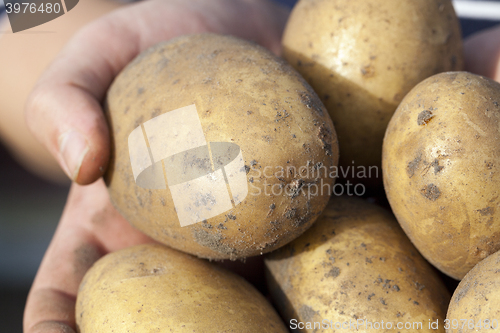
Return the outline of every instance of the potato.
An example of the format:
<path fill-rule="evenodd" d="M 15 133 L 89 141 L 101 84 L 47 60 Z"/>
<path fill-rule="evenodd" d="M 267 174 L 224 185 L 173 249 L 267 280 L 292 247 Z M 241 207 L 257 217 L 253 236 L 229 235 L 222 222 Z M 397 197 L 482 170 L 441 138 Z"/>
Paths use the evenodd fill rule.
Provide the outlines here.
<path fill-rule="evenodd" d="M 374 0 L 353 1 L 349 0 L 301 0 L 293 10 L 286 27 L 283 39 L 284 56 L 304 77 L 316 91 L 331 115 L 338 135 L 340 147 L 340 167 L 346 172 L 346 177 L 371 186 L 381 184 L 382 176 L 380 168 L 383 136 L 389 120 L 404 96 L 418 83 L 429 76 L 443 71 L 462 70 L 463 64 L 461 34 L 459 24 L 450 0 L 388 0 L 384 1 Z M 356 171 L 353 178 L 352 173 L 353 167 Z"/>
<path fill-rule="evenodd" d="M 500 280 L 498 274 L 500 271 L 500 252 L 496 252 L 478 263 L 473 269 L 468 272 L 458 286 L 453 295 L 448 309 L 446 326 L 447 325 L 447 333 L 458 332 L 462 333 L 469 332 L 488 332 L 492 329 L 496 330 L 500 328 Z"/>
<path fill-rule="evenodd" d="M 121 214 L 140 230 L 157 240 L 172 247 L 201 257 L 217 259 L 247 257 L 270 251 L 294 239 L 309 227 L 326 206 L 334 180 L 324 171 L 337 166 L 338 152 L 335 130 L 326 110 L 312 89 L 293 68 L 260 46 L 233 37 L 210 34 L 202 34 L 183 37 L 156 46 L 144 52 L 119 74 L 108 92 L 106 110 L 113 141 L 112 159 L 106 177 L 111 200 Z"/>
<path fill-rule="evenodd" d="M 443 272 L 456 279 L 461 279 L 476 263 L 500 249 L 500 216 L 495 212 L 499 204 L 500 174 L 500 135 L 500 84 L 486 78 L 463 72 L 438 74 L 420 83 L 405 97 L 388 126 L 384 141 L 383 154 L 383 172 L 385 188 L 390 205 L 402 227 L 423 256 Z"/>
<path fill-rule="evenodd" d="M 401 230 L 393 216 L 380 207 L 352 197 L 334 197 L 316 224 L 299 238 L 282 248 L 266 256 L 265 261 L 268 272 L 268 283 L 274 302 L 290 328 L 302 328 L 298 332 L 339 332 L 345 330 L 360 332 L 430 332 L 432 327 L 441 326 L 437 331 L 444 332 L 442 324 L 450 295 L 435 271 L 421 256 Z"/>
<path fill-rule="evenodd" d="M 79 333 L 102 332 L 266 332 L 272 333 L 287 332 L 276 312 L 260 293 L 242 278 L 217 267 L 207 262 L 162 246 L 149 244 L 137 246 L 114 252 L 100 259 L 86 274 L 80 286 L 76 304 L 76 319 Z"/>

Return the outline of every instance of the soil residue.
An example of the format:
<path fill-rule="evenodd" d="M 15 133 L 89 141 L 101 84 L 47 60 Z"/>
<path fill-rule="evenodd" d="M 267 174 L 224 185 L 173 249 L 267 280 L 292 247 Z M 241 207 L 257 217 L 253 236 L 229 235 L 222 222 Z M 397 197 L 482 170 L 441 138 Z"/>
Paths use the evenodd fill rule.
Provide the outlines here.
<path fill-rule="evenodd" d="M 478 210 L 475 211 L 477 212 L 482 216 L 484 216 L 493 215 L 494 211 L 493 207 L 488 207 Z"/>
<path fill-rule="evenodd" d="M 415 172 L 418 168 L 418 166 L 422 158 L 422 156 L 420 153 L 415 159 L 409 162 L 406 170 L 409 177 L 410 179 L 415 173 Z"/>
<path fill-rule="evenodd" d="M 325 277 L 328 278 L 330 277 L 335 278 L 339 276 L 340 275 L 340 271 L 339 267 L 333 267 L 329 272 L 325 274 Z"/>
<path fill-rule="evenodd" d="M 222 240 L 225 238 L 219 233 L 212 233 L 205 230 L 197 229 L 193 229 L 193 235 L 196 242 L 201 245 L 219 253 L 232 256 L 236 253 L 236 250 L 228 245 L 223 243 Z"/>
<path fill-rule="evenodd" d="M 311 322 L 313 321 L 315 316 L 318 312 L 316 311 L 314 311 L 314 309 L 307 305 L 302 305 L 299 309 L 299 314 L 301 321 L 306 322 Z"/>
<path fill-rule="evenodd" d="M 417 118 L 417 122 L 419 126 L 426 125 L 434 116 L 430 110 L 425 110 L 421 112 L 420 112 Z"/>
<path fill-rule="evenodd" d="M 326 126 L 322 125 L 319 128 L 318 133 L 318 137 L 321 141 L 323 145 L 323 147 L 322 147 L 325 151 L 326 156 L 331 156 L 332 154 L 332 144 L 331 146 L 332 138 L 332 134 L 330 130 Z"/>
<path fill-rule="evenodd" d="M 441 193 L 440 192 L 439 188 L 435 185 L 431 183 L 425 186 L 421 190 L 421 194 L 426 198 L 432 201 L 433 201 L 437 200 L 440 196 Z"/>
<path fill-rule="evenodd" d="M 298 92 L 301 103 L 303 104 L 309 109 L 314 109 L 321 116 L 323 116 L 323 110 L 322 108 L 307 92 L 303 91 L 296 91 Z"/>
<path fill-rule="evenodd" d="M 440 160 L 436 159 L 430 164 L 431 166 L 434 170 L 434 174 L 436 174 L 440 172 L 444 167 L 443 166 L 439 166 L 439 161 Z"/>

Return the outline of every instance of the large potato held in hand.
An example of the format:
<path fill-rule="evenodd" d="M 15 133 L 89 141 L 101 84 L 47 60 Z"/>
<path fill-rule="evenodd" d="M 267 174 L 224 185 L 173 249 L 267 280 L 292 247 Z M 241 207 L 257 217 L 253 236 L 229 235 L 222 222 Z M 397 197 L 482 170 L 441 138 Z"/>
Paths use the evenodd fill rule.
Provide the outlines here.
<path fill-rule="evenodd" d="M 384 141 L 383 154 L 383 172 L 385 189 L 392 209 L 402 227 L 420 252 L 436 267 L 453 278 L 460 279 L 478 262 L 500 249 L 500 216 L 498 212 L 500 198 L 500 84 L 489 79 L 465 72 L 451 72 L 439 74 L 427 79 L 418 85 L 405 97 L 388 126 Z"/>
<path fill-rule="evenodd" d="M 440 322 L 438 332 L 445 332 L 442 325 L 450 296 L 435 270 L 424 260 L 405 235 L 392 215 L 380 207 L 352 197 L 334 197 L 318 220 L 306 233 L 282 248 L 267 255 L 265 261 L 268 272 L 269 289 L 276 305 L 289 327 L 300 332 L 339 332 L 343 331 L 370 332 L 437 332 L 429 327 L 429 323 Z"/>
<path fill-rule="evenodd" d="M 383 136 L 390 118 L 405 95 L 419 82 L 432 75 L 445 71 L 462 70 L 463 65 L 462 44 L 459 23 L 450 0 L 359 0 L 300 0 L 293 10 L 286 27 L 283 39 L 284 56 L 304 77 L 316 91 L 331 115 L 338 135 L 340 148 L 340 166 L 344 169 L 353 167 L 362 174 L 356 176 L 356 181 L 370 185 L 381 184 L 380 166 Z M 346 172 L 348 178 L 352 178 L 352 173 Z"/>
<path fill-rule="evenodd" d="M 120 73 L 109 89 L 106 106 L 112 137 L 112 157 L 106 178 L 111 200 L 120 213 L 136 227 L 153 238 L 176 249 L 202 257 L 216 259 L 248 257 L 270 251 L 294 239 L 309 227 L 326 206 L 334 180 L 325 171 L 337 166 L 338 152 L 335 130 L 326 110 L 312 89 L 293 68 L 260 46 L 232 37 L 209 34 L 201 34 L 182 37 L 153 47 L 140 55 Z"/>
<path fill-rule="evenodd" d="M 79 288 L 76 305 L 76 319 L 79 333 L 108 332 L 133 332 L 137 333 L 162 332 L 263 332 L 271 333 L 287 332 L 275 311 L 262 295 L 252 286 L 242 278 L 226 271 L 208 262 L 157 244 L 147 244 L 133 247 L 111 253 L 97 261 L 86 274 Z"/>

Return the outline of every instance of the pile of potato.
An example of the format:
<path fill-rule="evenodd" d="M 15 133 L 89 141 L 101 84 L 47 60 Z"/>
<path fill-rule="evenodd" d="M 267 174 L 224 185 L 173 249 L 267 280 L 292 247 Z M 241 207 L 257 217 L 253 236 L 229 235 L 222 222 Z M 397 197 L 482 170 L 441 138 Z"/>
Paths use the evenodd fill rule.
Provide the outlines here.
<path fill-rule="evenodd" d="M 500 220 L 495 213 L 500 201 L 500 83 L 463 71 L 462 43 L 459 24 L 450 0 L 300 0 L 292 12 L 283 37 L 283 60 L 260 46 L 233 37 L 208 34 L 185 36 L 157 45 L 141 54 L 122 71 L 109 89 L 105 107 L 112 137 L 112 158 L 106 179 L 112 203 L 130 223 L 160 244 L 141 245 L 106 255 L 89 270 L 80 287 L 76 309 L 78 332 L 338 332 L 348 330 L 359 332 L 464 332 L 498 329 L 500 310 L 500 236 Z M 196 143 L 198 134 L 182 124 L 151 134 L 152 118 L 194 105 L 206 144 L 168 159 L 155 158 L 163 137 L 182 135 Z M 233 204 L 224 212 L 183 227 L 179 215 L 215 211 L 220 205 L 215 173 L 238 154 L 230 148 L 215 158 L 214 142 L 240 148 L 241 171 L 246 175 L 248 193 L 238 192 L 233 185 L 238 172 L 222 172 Z M 370 197 L 330 196 L 336 177 L 321 171 L 370 168 L 382 169 L 383 177 L 363 178 L 347 171 L 340 183 L 359 182 L 370 189 Z M 267 281 L 267 287 L 255 286 L 212 260 L 241 260 L 264 253 L 265 274 L 249 264 L 241 264 L 244 277 L 251 273 Z M 182 198 L 170 188 L 174 163 L 176 176 L 185 180 L 210 174 L 215 185 L 210 195 L 194 192 L 186 182 Z M 136 128 L 145 141 L 145 157 L 136 157 L 130 135 Z M 131 169 L 131 163 L 149 166 L 147 179 Z M 195 203 L 193 211 L 178 212 L 180 199 Z M 373 203 L 387 200 L 393 213 Z M 463 279 L 457 287 L 452 279 Z"/>

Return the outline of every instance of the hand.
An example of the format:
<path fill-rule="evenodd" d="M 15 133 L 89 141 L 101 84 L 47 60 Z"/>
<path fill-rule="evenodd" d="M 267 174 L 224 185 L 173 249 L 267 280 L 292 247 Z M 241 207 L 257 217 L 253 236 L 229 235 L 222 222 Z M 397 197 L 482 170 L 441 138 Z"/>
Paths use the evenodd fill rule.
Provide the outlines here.
<path fill-rule="evenodd" d="M 467 38 L 464 43 L 464 52 L 465 56 L 466 70 L 479 75 L 485 76 L 500 82 L 500 25 L 493 28 L 482 31 Z"/>
<path fill-rule="evenodd" d="M 149 0 L 117 10 L 83 28 L 69 43 L 39 80 L 28 101 L 26 111 L 27 123 L 36 136 L 49 150 L 74 182 L 60 223 L 40 267 L 27 300 L 24 321 L 24 332 L 29 333 L 75 332 L 74 305 L 79 284 L 85 273 L 94 262 L 106 253 L 152 240 L 129 225 L 112 207 L 103 181 L 99 180 L 106 168 L 109 156 L 109 135 L 101 107 L 107 89 L 114 78 L 124 66 L 143 50 L 157 43 L 180 35 L 210 31 L 223 34 L 230 34 L 256 41 L 276 53 L 280 53 L 280 38 L 289 11 L 264 0 Z M 92 184 L 85 187 L 77 184 Z"/>
<path fill-rule="evenodd" d="M 29 295 L 25 311 L 24 326 L 24 332 L 30 333 L 39 332 L 58 332 L 62 333 L 75 332 L 75 304 L 78 287 L 86 272 L 102 255 L 127 247 L 153 241 L 130 225 L 111 205 L 103 179 L 91 185 L 85 186 L 73 184 L 60 222 L 50 245 L 43 259 Z"/>

